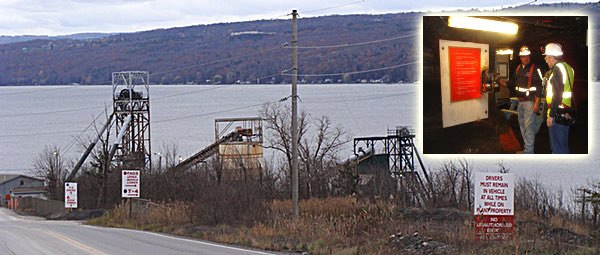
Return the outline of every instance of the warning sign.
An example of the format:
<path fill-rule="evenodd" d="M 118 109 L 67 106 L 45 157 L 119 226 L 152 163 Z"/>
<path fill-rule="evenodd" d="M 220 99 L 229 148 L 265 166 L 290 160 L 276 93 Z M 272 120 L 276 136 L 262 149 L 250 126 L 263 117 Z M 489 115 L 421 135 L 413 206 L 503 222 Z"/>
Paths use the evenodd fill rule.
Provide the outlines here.
<path fill-rule="evenodd" d="M 481 97 L 481 48 L 449 47 L 450 85 L 451 94 L 450 95 L 451 102 L 461 101 L 473 99 L 477 99 Z"/>
<path fill-rule="evenodd" d="M 140 171 L 136 170 L 123 170 L 122 173 L 122 198 L 136 198 L 140 197 Z"/>
<path fill-rule="evenodd" d="M 475 194 L 475 215 L 514 215 L 514 177 L 512 174 L 492 173 L 486 173 L 474 172 Z"/>
<path fill-rule="evenodd" d="M 477 239 L 482 240 L 510 240 L 514 232 L 514 216 L 504 216 L 476 215 L 475 218 L 475 232 Z"/>
<path fill-rule="evenodd" d="M 78 192 L 77 187 L 77 183 L 73 182 L 65 182 L 65 200 L 64 198 L 65 204 L 65 208 L 77 208 L 78 206 L 78 200 L 77 195 Z"/>
<path fill-rule="evenodd" d="M 476 235 L 479 240 L 506 240 L 511 238 L 514 231 L 514 175 L 510 174 L 494 173 L 488 173 L 474 172 L 475 194 L 474 210 L 476 227 Z"/>

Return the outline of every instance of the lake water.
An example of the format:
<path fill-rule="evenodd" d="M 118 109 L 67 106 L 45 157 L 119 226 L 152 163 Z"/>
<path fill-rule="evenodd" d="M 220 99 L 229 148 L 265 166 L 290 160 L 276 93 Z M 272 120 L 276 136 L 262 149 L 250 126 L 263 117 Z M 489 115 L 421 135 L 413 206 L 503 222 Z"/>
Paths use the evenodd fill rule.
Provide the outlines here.
<path fill-rule="evenodd" d="M 107 105 L 110 110 L 112 103 L 112 86 L 58 86 L 54 87 L 0 87 L 0 172 L 22 172 L 30 168 L 35 157 L 41 152 L 45 145 L 60 147 L 67 158 L 77 160 L 84 149 L 79 145 L 68 147 L 76 135 L 90 136 L 96 132 L 92 129 L 80 134 Z M 290 95 L 290 85 L 273 85 L 173 86 L 153 85 L 150 90 L 152 152 L 160 152 L 163 144 L 172 143 L 178 145 L 181 156 L 185 158 L 214 142 L 214 119 L 219 118 L 258 116 L 263 103 L 277 101 Z M 373 84 L 361 84 L 359 85 L 299 85 L 298 92 L 300 97 L 299 109 L 310 113 L 309 118 L 317 118 L 322 115 L 329 116 L 333 124 L 345 128 L 350 136 L 385 135 L 389 127 L 414 125 L 416 115 L 415 110 L 416 86 L 412 84 L 399 85 Z M 352 153 L 352 148 L 349 144 L 342 154 L 349 157 Z M 103 124 L 106 117 L 102 116 L 97 121 L 98 127 Z M 279 103 L 290 105 L 290 100 Z"/>
<path fill-rule="evenodd" d="M 60 147 L 66 158 L 77 161 L 83 150 L 82 145 L 69 146 L 77 135 L 86 137 L 94 134 L 93 130 L 81 133 L 106 106 L 112 107 L 111 86 L 54 86 L 50 87 L 0 87 L 0 173 L 27 173 L 36 157 L 46 145 Z M 172 143 L 178 145 L 181 156 L 186 158 L 214 141 L 214 119 L 218 118 L 258 116 L 261 105 L 266 102 L 275 102 L 290 95 L 290 85 L 280 85 L 168 86 L 154 85 L 150 88 L 152 150 L 159 153 L 163 144 Z M 413 84 L 353 84 L 338 85 L 299 85 L 299 108 L 310 113 L 310 117 L 329 116 L 333 124 L 345 128 L 351 137 L 385 135 L 388 129 L 397 126 L 417 126 L 418 87 Z M 566 191 L 600 178 L 600 157 L 597 152 L 595 135 L 600 132 L 598 124 L 590 127 L 590 155 L 569 155 L 561 157 L 536 155 L 532 157 L 509 155 L 464 155 L 477 171 L 498 171 L 497 163 L 501 162 L 518 176 L 539 179 L 549 185 L 562 188 Z M 424 155 L 426 167 L 436 169 L 444 162 L 459 157 L 455 155 Z M 600 92 L 590 88 L 591 104 L 600 98 Z M 352 153 L 352 145 L 348 144 L 341 154 L 349 157 Z M 600 119 L 591 106 L 590 123 Z M 103 116 L 96 122 L 100 126 L 104 120 Z M 281 104 L 290 104 L 289 99 Z"/>

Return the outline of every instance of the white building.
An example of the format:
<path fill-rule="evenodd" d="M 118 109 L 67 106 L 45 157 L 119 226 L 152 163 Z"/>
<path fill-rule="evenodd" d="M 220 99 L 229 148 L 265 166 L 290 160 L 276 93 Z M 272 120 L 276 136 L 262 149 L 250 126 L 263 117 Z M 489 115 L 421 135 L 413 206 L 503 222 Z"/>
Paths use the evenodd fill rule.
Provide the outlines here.
<path fill-rule="evenodd" d="M 46 192 L 44 188 L 44 180 L 24 175 L 14 175 L 0 174 L 0 194 L 2 196 L 0 200 L 0 204 L 5 205 L 7 201 L 7 195 L 10 195 L 20 197 L 32 196 L 39 197 L 44 196 Z"/>

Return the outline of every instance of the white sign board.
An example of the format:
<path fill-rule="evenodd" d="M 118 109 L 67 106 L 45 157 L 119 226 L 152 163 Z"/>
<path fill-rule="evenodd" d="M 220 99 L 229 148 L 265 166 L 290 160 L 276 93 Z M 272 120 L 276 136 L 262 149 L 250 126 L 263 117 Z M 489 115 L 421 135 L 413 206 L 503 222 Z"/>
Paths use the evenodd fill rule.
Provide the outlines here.
<path fill-rule="evenodd" d="M 140 171 L 136 170 L 123 170 L 122 173 L 122 198 L 135 198 L 140 197 Z"/>
<path fill-rule="evenodd" d="M 475 215 L 508 215 L 510 216 L 514 215 L 514 175 L 512 174 L 474 172 L 475 196 L 474 211 Z"/>
<path fill-rule="evenodd" d="M 77 187 L 77 183 L 73 182 L 65 182 L 65 190 L 64 188 L 65 194 L 65 200 L 64 198 L 65 204 L 65 208 L 77 208 L 78 206 L 78 197 L 77 199 L 78 192 Z"/>
<path fill-rule="evenodd" d="M 466 100 L 452 100 L 452 83 L 456 86 L 465 83 L 476 82 L 481 82 L 472 78 L 476 76 L 479 78 L 481 74 L 479 72 L 489 68 L 489 45 L 476 43 L 455 41 L 439 40 L 441 86 L 442 112 L 442 124 L 444 128 L 488 118 L 488 98 L 487 94 L 483 94 L 478 98 Z M 467 63 L 474 63 L 469 59 L 454 59 L 450 53 L 452 48 L 467 49 L 479 49 L 478 60 L 479 66 L 478 70 L 471 70 L 478 72 L 470 75 L 464 75 L 461 80 L 452 81 L 451 75 L 452 71 Z"/>

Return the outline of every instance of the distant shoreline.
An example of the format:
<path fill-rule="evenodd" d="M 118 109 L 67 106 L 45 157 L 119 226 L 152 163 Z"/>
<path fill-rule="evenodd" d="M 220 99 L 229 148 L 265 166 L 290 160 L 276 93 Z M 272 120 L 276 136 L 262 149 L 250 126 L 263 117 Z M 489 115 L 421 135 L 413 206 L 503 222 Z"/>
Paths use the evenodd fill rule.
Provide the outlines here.
<path fill-rule="evenodd" d="M 329 85 L 333 86 L 342 85 L 415 85 L 420 83 L 418 82 L 411 82 L 409 83 L 299 83 L 299 85 Z M 288 83 L 278 83 L 274 84 L 268 83 L 262 83 L 258 84 L 254 83 L 246 84 L 237 84 L 232 84 L 150 84 L 150 86 L 222 86 L 229 85 L 233 86 L 238 85 L 291 85 Z M 82 85 L 58 84 L 53 85 L 0 85 L 0 87 L 57 87 L 74 86 L 72 87 L 80 86 L 84 87 L 95 86 L 111 86 L 111 84 L 90 84 Z"/>

